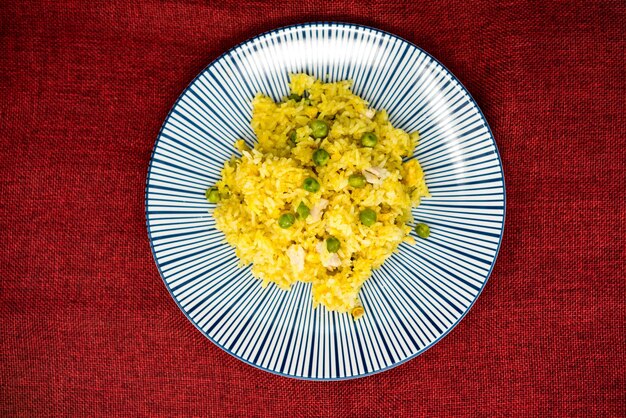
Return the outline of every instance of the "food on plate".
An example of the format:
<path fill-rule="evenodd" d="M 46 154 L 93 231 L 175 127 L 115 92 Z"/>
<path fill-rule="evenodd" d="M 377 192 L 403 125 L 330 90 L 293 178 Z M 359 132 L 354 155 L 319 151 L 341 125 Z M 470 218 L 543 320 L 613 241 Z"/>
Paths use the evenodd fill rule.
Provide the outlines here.
<path fill-rule="evenodd" d="M 425 239 L 429 237 L 430 233 L 430 229 L 429 226 L 423 223 L 418 223 L 415 227 L 416 234 L 420 237 Z"/>
<path fill-rule="evenodd" d="M 416 243 L 411 232 L 422 238 L 429 237 L 429 227 L 420 223 L 414 229 L 411 209 L 419 206 L 421 198 L 430 197 L 423 171 L 413 152 L 419 138 L 417 131 L 411 134 L 392 126 L 385 111 L 373 109 L 368 103 L 351 91 L 351 81 L 325 83 L 305 74 L 291 75 L 289 95 L 279 103 L 260 93 L 253 99 L 251 124 L 258 141 L 252 149 L 242 139 L 235 142 L 239 154 L 224 164 L 219 181 L 205 192 L 207 200 L 216 204 L 213 213 L 217 228 L 224 233 L 226 241 L 234 247 L 242 265 L 251 265 L 252 272 L 265 286 L 272 283 L 286 290 L 299 281 L 310 283 L 313 305 L 323 304 L 328 310 L 351 313 L 356 319 L 366 312 L 359 299 L 359 292 L 363 284 L 403 242 Z"/>

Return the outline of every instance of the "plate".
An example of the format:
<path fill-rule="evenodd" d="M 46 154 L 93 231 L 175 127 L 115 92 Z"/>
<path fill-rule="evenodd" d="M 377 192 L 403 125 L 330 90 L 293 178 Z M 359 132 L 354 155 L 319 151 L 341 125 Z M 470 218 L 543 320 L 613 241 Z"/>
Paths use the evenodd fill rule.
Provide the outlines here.
<path fill-rule="evenodd" d="M 212 342 L 246 363 L 274 373 L 295 378 L 323 380 L 355 378 L 386 370 L 413 358 L 438 342 L 466 315 L 485 285 L 496 260 L 502 237 L 505 214 L 505 187 L 501 162 L 492 133 L 480 109 L 465 88 L 444 66 L 418 47 L 394 35 L 373 28 L 343 23 L 309 23 L 277 29 L 254 37 L 223 54 L 200 73 L 183 92 L 167 116 L 154 147 L 147 178 L 146 197 L 147 228 L 154 258 L 167 289 L 188 319 Z M 431 226 L 431 236 L 412 245 L 403 244 L 364 285 L 359 295 L 367 314 L 356 322 L 350 316 L 311 306 L 310 284 L 298 283 L 288 292 L 271 285 L 264 289 L 248 268 L 240 268 L 233 249 L 223 242 L 223 234 L 217 230 L 203 192 L 218 180 L 223 163 L 234 154 L 233 142 L 240 137 L 252 144 L 256 140 L 250 126 L 252 97 L 260 91 L 278 100 L 288 93 L 288 74 L 302 72 L 330 81 L 353 79 L 355 92 L 378 109 L 386 109 L 394 126 L 410 132 L 418 130 L 422 136 L 416 151 L 432 195 L 413 211 L 415 219 Z"/>

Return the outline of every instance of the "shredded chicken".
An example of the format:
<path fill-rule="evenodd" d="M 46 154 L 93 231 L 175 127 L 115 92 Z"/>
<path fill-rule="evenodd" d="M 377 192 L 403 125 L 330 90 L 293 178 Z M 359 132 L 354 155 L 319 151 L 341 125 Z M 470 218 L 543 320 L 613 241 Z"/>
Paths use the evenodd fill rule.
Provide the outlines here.
<path fill-rule="evenodd" d="M 363 115 L 369 119 L 373 119 L 376 113 L 376 110 L 372 108 L 369 108 L 362 112 Z"/>
<path fill-rule="evenodd" d="M 299 245 L 294 244 L 289 247 L 286 253 L 290 260 L 295 272 L 300 272 L 304 269 L 305 253 L 304 249 Z"/>
<path fill-rule="evenodd" d="M 341 261 L 339 257 L 336 253 L 332 253 L 330 256 L 323 265 L 328 269 L 332 270 L 341 266 Z"/>
<path fill-rule="evenodd" d="M 321 261 L 323 266 L 329 270 L 333 270 L 336 268 L 341 266 L 341 260 L 336 253 L 330 253 L 326 250 L 325 241 L 321 241 L 316 245 L 316 249 L 320 256 Z"/>
<path fill-rule="evenodd" d="M 374 166 L 374 167 L 367 168 L 362 170 L 362 173 L 366 179 L 367 182 L 371 184 L 378 185 L 383 183 L 383 180 L 389 176 L 389 171 L 381 167 Z"/>
<path fill-rule="evenodd" d="M 312 208 L 310 212 L 310 216 L 306 219 L 307 223 L 310 224 L 318 221 L 322 218 L 323 210 L 328 206 L 329 202 L 328 200 L 324 199 L 320 199 Z"/>

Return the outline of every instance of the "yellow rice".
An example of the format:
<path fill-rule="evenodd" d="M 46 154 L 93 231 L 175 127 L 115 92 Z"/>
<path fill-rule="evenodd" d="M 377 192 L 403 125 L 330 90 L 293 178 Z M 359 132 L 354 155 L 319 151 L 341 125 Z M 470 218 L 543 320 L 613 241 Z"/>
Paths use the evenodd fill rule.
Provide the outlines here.
<path fill-rule="evenodd" d="M 225 235 L 226 241 L 235 248 L 242 265 L 252 264 L 252 273 L 261 280 L 264 287 L 272 283 L 285 290 L 297 281 L 312 282 L 312 297 L 314 306 L 321 304 L 331 311 L 350 312 L 357 318 L 364 313 L 358 297 L 361 286 L 371 275 L 397 248 L 402 241 L 414 243 L 410 234 L 412 221 L 411 208 L 419 205 L 421 197 L 429 197 L 422 170 L 416 159 L 402 160 L 411 157 L 419 136 L 416 132 L 410 134 L 392 126 L 384 110 L 374 111 L 366 101 L 351 92 L 351 81 L 325 83 L 305 74 L 291 75 L 290 92 L 303 96 L 308 91 L 308 100 L 287 100 L 277 103 L 261 93 L 254 98 L 251 125 L 258 139 L 254 149 L 249 149 L 241 139 L 234 144 L 242 157 L 234 157 L 224 165 L 221 181 L 216 184 L 222 197 L 213 213 L 217 226 Z M 324 199 L 329 202 L 319 219 L 297 219 L 290 228 L 282 229 L 276 221 L 285 212 L 295 213 L 301 201 L 311 209 Z M 384 173 L 381 180 L 357 190 L 348 185 L 348 177 L 373 167 Z M 332 256 L 323 244 L 328 236 L 336 236 L 342 245 L 337 253 L 341 265 L 333 269 L 325 267 Z M 323 139 L 312 139 L 308 122 L 314 119 L 323 119 L 330 124 L 329 135 Z M 322 146 L 330 155 L 330 161 L 324 167 L 316 167 L 312 161 L 312 153 Z M 377 214 L 377 222 L 369 228 L 359 221 L 359 211 L 366 208 L 373 209 Z M 364 148 L 359 141 L 365 132 L 374 132 L 379 140 L 374 148 Z M 309 176 L 317 179 L 321 186 L 318 192 L 312 193 L 303 189 L 303 180 Z M 287 138 L 291 129 L 296 129 L 297 141 L 295 145 Z M 304 260 L 303 265 L 297 261 L 299 254 Z"/>

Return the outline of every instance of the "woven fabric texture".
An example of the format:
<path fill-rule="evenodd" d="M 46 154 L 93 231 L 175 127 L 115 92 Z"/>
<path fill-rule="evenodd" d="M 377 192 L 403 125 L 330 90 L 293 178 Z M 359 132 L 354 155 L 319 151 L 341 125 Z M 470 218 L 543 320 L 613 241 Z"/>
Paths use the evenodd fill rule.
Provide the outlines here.
<path fill-rule="evenodd" d="M 174 416 L 294 417 L 309 416 L 626 416 L 626 70 L 626 3 L 622 1 L 527 2 L 523 1 L 298 1 L 116 1 L 1 1 L 0 6 L 0 414 L 4 416 Z M 488 119 L 501 152 L 507 185 L 507 216 L 502 249 L 488 285 L 468 315 L 448 336 L 418 358 L 383 373 L 354 381 L 306 382 L 275 376 L 244 364 L 212 344 L 181 313 L 163 285 L 152 258 L 145 228 L 144 189 L 150 154 L 160 126 L 178 95 L 201 69 L 227 49 L 256 34 L 287 24 L 323 20 L 355 22 L 385 29 L 419 45 L 446 65 L 470 91 Z"/>

